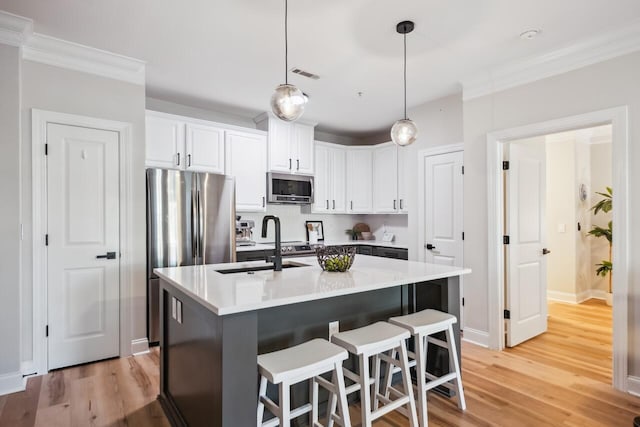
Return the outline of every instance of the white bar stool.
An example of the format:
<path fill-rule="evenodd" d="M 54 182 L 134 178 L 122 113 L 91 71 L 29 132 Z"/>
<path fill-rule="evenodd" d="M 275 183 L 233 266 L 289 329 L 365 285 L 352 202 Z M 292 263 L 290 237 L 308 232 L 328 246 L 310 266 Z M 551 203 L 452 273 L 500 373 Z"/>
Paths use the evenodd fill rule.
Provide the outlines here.
<path fill-rule="evenodd" d="M 343 367 L 344 375 L 355 383 L 346 389 L 347 395 L 360 390 L 362 421 L 362 427 L 370 427 L 373 421 L 402 406 L 406 406 L 411 427 L 417 427 L 418 423 L 405 341 L 410 337 L 409 332 L 404 329 L 386 322 L 379 322 L 360 328 L 335 334 L 331 337 L 331 341 L 359 357 L 359 375 Z M 387 370 L 397 367 L 402 373 L 404 388 L 404 393 L 399 392 L 396 400 L 391 400 L 384 396 L 380 395 L 379 389 L 380 367 L 380 359 L 388 364 Z M 373 379 L 369 372 L 369 359 L 372 355 L 375 359 Z M 386 404 L 380 408 L 376 407 L 372 409 L 371 393 L 377 403 L 378 399 Z M 390 357 L 390 353 L 398 351 L 400 355 L 399 360 Z M 330 400 L 330 411 L 335 409 L 335 401 Z M 328 425 L 332 426 L 331 419 Z"/>
<path fill-rule="evenodd" d="M 421 426 L 426 427 L 428 423 L 427 408 L 427 391 L 441 385 L 455 391 L 457 395 L 459 408 L 464 411 L 466 406 L 455 339 L 452 326 L 458 321 L 455 316 L 436 310 L 428 309 L 412 314 L 390 318 L 389 322 L 406 329 L 414 336 L 415 353 L 409 352 L 411 359 L 409 364 L 417 368 L 417 400 Z M 453 366 L 453 371 L 440 377 L 434 376 L 426 371 L 427 354 L 428 344 L 434 344 L 446 349 L 449 355 L 450 371 Z M 387 398 L 391 391 L 394 395 L 402 393 L 391 386 L 392 375 L 388 369 L 384 382 L 383 393 Z M 429 335 L 439 332 L 446 332 L 446 342 Z"/>
<path fill-rule="evenodd" d="M 257 415 L 257 426 L 269 427 L 276 426 L 289 427 L 291 420 L 310 412 L 309 425 L 313 427 L 322 426 L 318 421 L 318 385 L 328 390 L 333 401 L 337 400 L 340 412 L 340 417 L 335 412 L 335 405 L 329 405 L 328 419 L 335 422 L 344 427 L 351 427 L 342 368 L 342 362 L 348 358 L 348 353 L 342 348 L 323 339 L 315 339 L 289 348 L 257 356 L 258 368 L 261 375 L 259 391 Z M 290 386 L 306 380 L 310 380 L 310 403 L 291 410 L 290 405 Z M 279 406 L 267 397 L 267 381 L 279 385 Z M 275 417 L 263 423 L 265 406 Z M 319 375 L 334 371 L 331 383 Z"/>

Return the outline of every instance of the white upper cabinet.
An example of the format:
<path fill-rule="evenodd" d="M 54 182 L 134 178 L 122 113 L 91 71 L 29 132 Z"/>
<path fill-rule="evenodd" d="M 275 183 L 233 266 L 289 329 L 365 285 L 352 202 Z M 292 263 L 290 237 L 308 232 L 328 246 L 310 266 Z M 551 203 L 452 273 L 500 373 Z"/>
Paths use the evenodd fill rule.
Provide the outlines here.
<path fill-rule="evenodd" d="M 351 148 L 347 150 L 347 174 L 347 212 L 352 213 L 371 213 L 373 210 L 373 187 L 372 183 L 373 177 L 373 150 L 369 148 Z"/>
<path fill-rule="evenodd" d="M 253 133 L 231 130 L 225 133 L 225 149 L 226 155 L 225 166 L 226 174 L 235 177 L 236 185 L 236 212 L 266 212 L 266 183 L 267 161 L 267 135 L 260 133 Z"/>
<path fill-rule="evenodd" d="M 174 169 L 183 169 L 185 164 L 184 141 L 185 126 L 183 121 L 168 118 L 148 113 L 146 117 L 146 166 L 151 167 Z"/>
<path fill-rule="evenodd" d="M 225 158 L 224 154 L 225 146 L 224 134 L 225 130 L 221 128 L 196 124 L 186 123 L 186 169 L 196 171 L 224 174 L 224 162 Z"/>
<path fill-rule="evenodd" d="M 407 175 L 407 166 L 410 160 L 409 155 L 410 151 L 406 148 L 398 147 L 398 211 L 401 213 L 408 213 L 409 209 L 408 195 L 406 173 Z"/>
<path fill-rule="evenodd" d="M 314 196 L 313 213 L 346 213 L 346 152 L 344 147 L 337 145 L 320 142 L 316 142 L 315 147 L 315 167 Z"/>
<path fill-rule="evenodd" d="M 310 175 L 314 174 L 314 124 L 308 124 L 300 122 L 292 123 L 285 122 L 268 113 L 264 113 L 255 119 L 257 127 L 262 130 L 268 131 L 268 156 L 269 170 L 275 172 L 308 174 Z"/>
<path fill-rule="evenodd" d="M 374 213 L 396 213 L 399 209 L 398 184 L 398 157 L 397 146 L 392 143 L 379 144 L 373 149 L 374 191 Z"/>

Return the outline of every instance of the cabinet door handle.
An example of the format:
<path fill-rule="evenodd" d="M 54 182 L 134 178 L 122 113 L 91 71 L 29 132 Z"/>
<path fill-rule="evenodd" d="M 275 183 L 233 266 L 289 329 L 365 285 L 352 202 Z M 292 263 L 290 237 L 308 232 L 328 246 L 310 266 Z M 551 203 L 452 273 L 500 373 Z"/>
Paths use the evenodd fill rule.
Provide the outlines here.
<path fill-rule="evenodd" d="M 177 166 L 181 165 L 180 164 L 180 153 L 177 153 Z"/>
<path fill-rule="evenodd" d="M 332 206 L 335 211 L 335 200 L 332 201 Z"/>
<path fill-rule="evenodd" d="M 297 168 L 298 172 L 300 168 L 300 162 L 298 158 L 297 160 Z"/>
<path fill-rule="evenodd" d="M 404 209 L 403 208 L 403 199 L 400 199 L 399 202 L 400 210 Z"/>
<path fill-rule="evenodd" d="M 187 166 L 190 167 L 191 167 L 191 154 L 188 154 L 187 157 Z"/>
<path fill-rule="evenodd" d="M 289 170 L 293 169 L 292 168 L 292 160 L 293 159 L 289 158 Z"/>
<path fill-rule="evenodd" d="M 262 200 L 262 207 L 265 207 L 265 198 L 263 195 Z"/>
<path fill-rule="evenodd" d="M 353 201 L 350 201 L 350 209 L 353 210 Z"/>
<path fill-rule="evenodd" d="M 395 198 L 393 201 L 393 207 L 394 211 L 396 208 L 396 203 L 397 205 L 396 200 Z"/>
<path fill-rule="evenodd" d="M 328 211 L 329 207 L 329 200 L 326 200 L 326 208 Z"/>

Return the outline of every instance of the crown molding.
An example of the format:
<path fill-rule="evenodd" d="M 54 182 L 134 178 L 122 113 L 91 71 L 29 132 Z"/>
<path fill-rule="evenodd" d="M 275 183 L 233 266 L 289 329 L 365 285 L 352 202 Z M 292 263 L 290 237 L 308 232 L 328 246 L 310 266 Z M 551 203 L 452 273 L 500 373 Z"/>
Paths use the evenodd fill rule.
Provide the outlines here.
<path fill-rule="evenodd" d="M 0 44 L 5 44 L 18 47 L 22 45 L 25 41 L 33 33 L 33 21 L 29 19 L 0 10 Z"/>
<path fill-rule="evenodd" d="M 146 63 L 140 60 L 48 36 L 42 34 L 34 33 L 23 45 L 23 59 L 96 75 L 140 85 L 145 85 L 145 75 Z"/>
<path fill-rule="evenodd" d="M 572 45 L 543 54 L 512 62 L 487 71 L 483 75 L 470 77 L 462 82 L 463 88 L 463 101 L 469 100 L 512 88 L 591 65 L 640 50 L 640 21 L 636 21 L 631 25 L 581 41 Z"/>

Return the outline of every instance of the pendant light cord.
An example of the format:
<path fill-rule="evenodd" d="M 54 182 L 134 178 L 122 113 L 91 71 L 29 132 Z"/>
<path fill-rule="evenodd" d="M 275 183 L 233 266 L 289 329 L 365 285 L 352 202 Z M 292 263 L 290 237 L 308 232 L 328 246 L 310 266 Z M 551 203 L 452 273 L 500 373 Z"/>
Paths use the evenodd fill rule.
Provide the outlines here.
<path fill-rule="evenodd" d="M 285 23 L 284 27 L 285 31 L 285 84 L 288 84 L 288 0 L 285 0 Z"/>
<path fill-rule="evenodd" d="M 403 34 L 404 44 L 404 115 L 405 121 L 407 118 L 407 87 L 406 56 L 406 49 L 407 51 L 406 42 L 406 34 L 407 33 Z"/>

